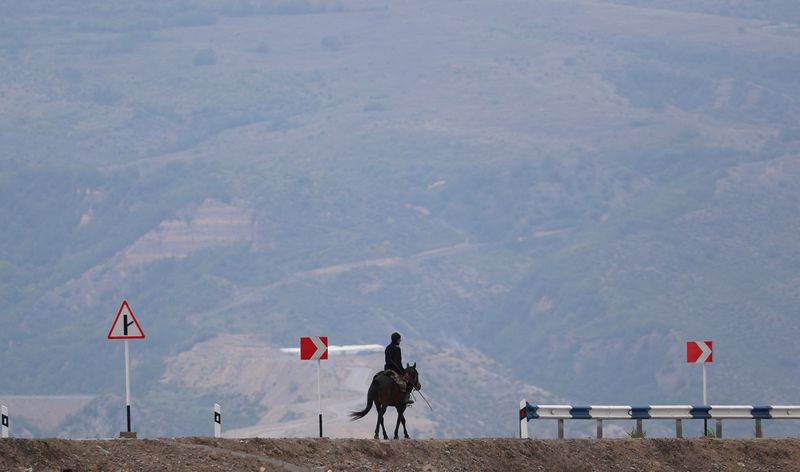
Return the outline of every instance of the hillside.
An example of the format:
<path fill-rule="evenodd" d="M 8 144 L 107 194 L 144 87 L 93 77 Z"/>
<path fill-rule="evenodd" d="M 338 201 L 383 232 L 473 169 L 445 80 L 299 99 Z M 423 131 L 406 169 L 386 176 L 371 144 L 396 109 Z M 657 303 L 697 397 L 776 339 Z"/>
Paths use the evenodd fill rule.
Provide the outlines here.
<path fill-rule="evenodd" d="M 164 373 L 148 394 L 133 397 L 132 428 L 144 437 L 156 436 L 163 430 L 208 432 L 212 405 L 219 402 L 223 411 L 222 431 L 225 437 L 312 437 L 318 434 L 316 364 L 299 360 L 298 356 L 286 354 L 252 336 L 223 334 L 195 345 L 192 350 L 167 359 Z M 422 394 L 431 404 L 430 408 L 418 393 L 417 403 L 406 412 L 408 431 L 416 438 L 504 435 L 513 436 L 518 429 L 516 409 L 520 398 L 544 404 L 556 404 L 564 401 L 551 393 L 514 379 L 512 373 L 476 350 L 453 347 L 437 348 L 428 344 L 408 343 L 418 355 Z M 42 396 L 32 397 L 0 395 L 0 402 L 8 406 L 13 420 L 12 437 L 56 435 L 69 438 L 115 437 L 126 425 L 124 399 L 120 394 L 73 397 Z M 348 412 L 364 409 L 370 380 L 383 363 L 382 353 L 334 354 L 321 365 L 322 406 L 325 436 L 336 438 L 372 438 L 376 417 L 374 410 L 362 421 L 350 422 Z M 386 422 L 393 428 L 396 417 L 395 409 L 389 409 Z M 624 436 L 625 431 L 611 427 L 607 436 Z M 135 344 L 130 349 L 135 353 L 139 345 Z M 459 396 L 454 400 L 449 397 L 455 392 Z"/>
<path fill-rule="evenodd" d="M 306 371 L 276 351 L 297 345 L 299 336 L 325 334 L 333 344 L 386 343 L 392 330 L 404 333 L 406 361 L 418 361 L 440 409 L 426 416 L 420 431 L 431 437 L 503 436 L 514 430 L 504 413 L 525 395 L 588 404 L 700 403 L 700 369 L 685 364 L 684 342 L 712 338 L 716 350 L 709 376 L 711 403 L 796 404 L 800 326 L 797 318 L 800 214 L 800 31 L 796 2 L 766 2 L 757 9 L 738 0 L 695 2 L 647 0 L 517 1 L 235 1 L 199 0 L 54 2 L 12 0 L 0 8 L 0 220 L 0 357 L 3 367 L 0 397 L 41 396 L 93 398 L 59 421 L 24 424 L 28 436 L 101 437 L 119 430 L 123 347 L 104 338 L 122 299 L 128 299 L 148 338 L 132 344 L 133 390 L 143 436 L 203 435 L 208 405 L 218 400 L 230 410 L 233 429 L 283 433 L 313 405 L 290 387 L 304 385 Z M 365 357 L 331 372 L 327 380 L 344 404 L 360 398 L 347 369 L 377 369 L 381 359 Z M 463 421 L 462 408 L 479 411 L 477 422 Z"/>
<path fill-rule="evenodd" d="M 680 471 L 748 471 L 784 470 L 788 472 L 800 470 L 800 445 L 797 440 L 561 440 L 539 441 L 504 439 L 443 440 L 409 440 L 390 442 L 367 440 L 302 440 L 280 439 L 218 440 L 203 438 L 175 438 L 137 441 L 123 440 L 70 441 L 64 440 L 0 440 L 0 466 L 7 470 L 68 470 L 79 471 L 118 470 L 196 472 L 223 470 L 259 470 L 263 472 L 350 471 L 418 471 L 431 472 L 528 470 L 567 471 L 613 471 L 624 470 L 661 472 Z"/>

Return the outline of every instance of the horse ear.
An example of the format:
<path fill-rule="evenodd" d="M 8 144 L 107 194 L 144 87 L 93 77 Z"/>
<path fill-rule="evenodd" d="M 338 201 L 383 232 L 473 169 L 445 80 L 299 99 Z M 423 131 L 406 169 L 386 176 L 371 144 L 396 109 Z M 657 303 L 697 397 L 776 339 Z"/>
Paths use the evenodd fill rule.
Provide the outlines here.
<path fill-rule="evenodd" d="M 416 361 L 413 365 L 414 368 L 416 368 Z"/>
<path fill-rule="evenodd" d="M 409 368 L 410 366 L 408 363 L 407 364 L 406 368 Z"/>

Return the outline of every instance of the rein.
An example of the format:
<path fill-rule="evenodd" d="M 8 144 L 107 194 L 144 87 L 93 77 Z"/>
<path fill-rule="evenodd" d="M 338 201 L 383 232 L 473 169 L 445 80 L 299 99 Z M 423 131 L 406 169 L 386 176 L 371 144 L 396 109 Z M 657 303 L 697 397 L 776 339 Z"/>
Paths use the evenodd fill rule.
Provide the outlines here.
<path fill-rule="evenodd" d="M 421 391 L 422 390 L 417 390 L 417 391 L 429 407 L 431 411 L 433 411 L 432 407 L 430 403 L 424 396 Z M 413 395 L 413 389 L 412 391 L 412 397 Z"/>

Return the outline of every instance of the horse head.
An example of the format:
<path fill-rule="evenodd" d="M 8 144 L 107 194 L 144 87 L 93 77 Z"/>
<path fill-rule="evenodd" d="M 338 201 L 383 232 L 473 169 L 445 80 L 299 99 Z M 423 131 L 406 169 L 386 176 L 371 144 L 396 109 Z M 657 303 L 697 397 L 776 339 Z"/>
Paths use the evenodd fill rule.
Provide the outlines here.
<path fill-rule="evenodd" d="M 409 374 L 410 382 L 415 390 L 421 390 L 422 386 L 419 380 L 419 374 L 416 367 L 416 361 L 413 365 L 407 364 L 405 371 Z"/>

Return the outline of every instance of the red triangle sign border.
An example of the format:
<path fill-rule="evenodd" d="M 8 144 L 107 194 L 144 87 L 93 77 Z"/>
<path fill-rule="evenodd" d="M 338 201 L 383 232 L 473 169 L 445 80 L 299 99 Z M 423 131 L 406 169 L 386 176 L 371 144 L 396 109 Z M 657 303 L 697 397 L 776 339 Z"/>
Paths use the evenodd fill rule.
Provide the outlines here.
<path fill-rule="evenodd" d="M 116 340 L 120 339 L 124 340 L 131 339 L 144 339 L 145 337 L 144 331 L 141 328 L 127 300 L 123 300 L 113 323 L 110 329 L 108 334 L 107 339 L 112 340 Z M 126 308 L 130 314 L 132 319 L 140 333 L 139 335 L 125 336 L 113 336 L 112 334 L 125 308 Z"/>

